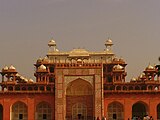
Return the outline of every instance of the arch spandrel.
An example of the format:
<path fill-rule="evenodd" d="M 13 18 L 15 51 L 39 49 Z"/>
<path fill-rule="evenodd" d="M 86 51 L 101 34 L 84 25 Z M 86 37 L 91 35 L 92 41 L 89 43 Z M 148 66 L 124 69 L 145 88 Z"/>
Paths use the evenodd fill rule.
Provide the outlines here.
<path fill-rule="evenodd" d="M 24 104 L 24 106 L 28 107 L 28 104 L 27 106 L 26 102 L 19 100 L 20 101 L 16 101 L 10 106 L 13 106 L 17 104 Z"/>
<path fill-rule="evenodd" d="M 112 101 L 108 103 L 108 106 L 115 103 L 122 104 L 120 105 L 124 106 L 124 102 L 123 102 L 120 100 L 114 100 L 116 101 Z"/>
<path fill-rule="evenodd" d="M 93 89 L 92 85 L 88 82 L 82 79 L 77 79 L 73 81 L 68 84 L 66 90 L 66 94 L 69 95 L 92 95 L 93 93 Z"/>
<path fill-rule="evenodd" d="M 142 101 L 138 101 L 132 104 L 132 117 L 138 117 L 143 118 L 144 116 L 149 114 L 149 106 L 146 102 Z"/>
<path fill-rule="evenodd" d="M 88 82 L 93 86 L 93 78 L 95 77 L 91 76 L 64 76 L 65 84 L 65 88 L 67 88 L 68 84 L 74 81 L 75 80 L 80 79 L 84 80 Z"/>
<path fill-rule="evenodd" d="M 139 101 L 135 101 L 137 102 L 132 103 L 132 106 L 135 104 L 139 103 L 145 105 L 145 107 L 149 108 L 147 107 L 149 106 L 145 101 L 141 100 Z"/>

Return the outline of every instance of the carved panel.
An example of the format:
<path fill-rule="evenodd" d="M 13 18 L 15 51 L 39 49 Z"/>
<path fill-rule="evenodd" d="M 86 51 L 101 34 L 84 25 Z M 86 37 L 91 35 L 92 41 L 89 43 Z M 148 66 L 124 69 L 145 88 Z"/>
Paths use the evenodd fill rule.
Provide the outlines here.
<path fill-rule="evenodd" d="M 63 72 L 66 76 L 67 75 L 69 74 L 69 70 L 68 69 L 64 69 Z"/>
<path fill-rule="evenodd" d="M 102 74 L 102 70 L 100 69 L 95 69 L 95 74 Z"/>
<path fill-rule="evenodd" d="M 89 69 L 89 74 L 94 74 L 94 72 L 95 74 L 94 69 Z"/>
<path fill-rule="evenodd" d="M 93 78 L 95 77 L 91 76 L 64 76 L 65 86 L 66 88 L 68 84 L 69 83 L 77 79 L 81 79 L 85 80 L 91 84 L 93 87 Z"/>
<path fill-rule="evenodd" d="M 69 71 L 70 76 L 71 75 L 75 75 L 76 73 L 76 69 L 68 69 Z"/>
<path fill-rule="evenodd" d="M 58 75 L 57 77 L 57 81 L 58 83 L 62 83 L 62 75 Z"/>
<path fill-rule="evenodd" d="M 101 75 L 95 75 L 95 83 L 101 83 Z"/>
<path fill-rule="evenodd" d="M 63 71 L 63 69 L 58 69 L 57 71 L 57 75 L 62 75 Z"/>
<path fill-rule="evenodd" d="M 82 75 L 82 69 L 76 69 L 76 75 Z"/>
<path fill-rule="evenodd" d="M 58 98 L 62 98 L 63 96 L 63 91 L 62 90 L 58 90 Z"/>

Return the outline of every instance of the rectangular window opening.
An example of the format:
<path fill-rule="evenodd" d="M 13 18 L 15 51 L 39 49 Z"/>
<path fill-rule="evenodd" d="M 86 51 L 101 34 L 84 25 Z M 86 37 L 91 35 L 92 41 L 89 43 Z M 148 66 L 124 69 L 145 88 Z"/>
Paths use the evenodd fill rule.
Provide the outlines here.
<path fill-rule="evenodd" d="M 19 120 L 22 120 L 23 118 L 23 114 L 19 114 Z"/>
<path fill-rule="evenodd" d="M 115 114 L 113 114 L 113 119 L 116 120 L 117 119 L 117 115 Z"/>
<path fill-rule="evenodd" d="M 43 114 L 43 120 L 46 120 L 47 119 L 47 115 L 45 114 Z"/>

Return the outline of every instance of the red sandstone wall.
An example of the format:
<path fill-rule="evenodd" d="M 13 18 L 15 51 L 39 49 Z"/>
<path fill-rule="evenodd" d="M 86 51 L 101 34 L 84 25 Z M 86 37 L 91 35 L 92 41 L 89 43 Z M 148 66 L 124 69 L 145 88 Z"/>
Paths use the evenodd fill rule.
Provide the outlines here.
<path fill-rule="evenodd" d="M 28 106 L 28 120 L 34 120 L 35 118 L 35 109 L 37 104 L 44 101 L 50 104 L 52 108 L 53 111 L 53 119 L 55 115 L 54 114 L 55 113 L 54 108 L 55 104 L 54 106 L 54 95 L 50 94 L 42 94 L 44 93 L 38 94 L 24 94 L 26 93 L 20 94 L 12 93 L 8 93 L 6 94 L 0 94 L 0 103 L 3 107 L 3 120 L 10 120 L 10 113 L 12 105 L 16 102 L 20 101 L 24 103 Z"/>
<path fill-rule="evenodd" d="M 127 120 L 132 117 L 132 107 L 135 103 L 140 102 L 144 104 L 148 109 L 148 114 L 151 116 L 153 116 L 153 119 L 156 120 L 157 118 L 157 106 L 160 102 L 160 94 L 156 93 L 148 94 L 137 94 L 139 93 L 135 94 L 134 93 L 126 94 L 122 94 L 118 93 L 120 94 L 111 94 L 105 95 L 104 104 L 104 114 L 107 118 L 107 108 L 110 103 L 114 102 L 118 102 L 122 104 L 124 108 L 124 116 L 125 120 Z"/>

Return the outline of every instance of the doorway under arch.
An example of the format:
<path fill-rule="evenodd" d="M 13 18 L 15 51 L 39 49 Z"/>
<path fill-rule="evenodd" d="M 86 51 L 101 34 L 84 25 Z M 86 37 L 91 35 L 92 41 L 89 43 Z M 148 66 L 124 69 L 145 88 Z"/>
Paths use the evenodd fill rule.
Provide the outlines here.
<path fill-rule="evenodd" d="M 92 85 L 88 82 L 82 79 L 78 79 L 69 83 L 66 90 L 66 119 L 69 120 L 93 120 L 93 90 Z"/>
<path fill-rule="evenodd" d="M 141 102 L 139 102 L 135 103 L 132 107 L 132 117 L 138 117 L 142 118 L 146 115 L 148 114 L 148 108 L 146 104 L 145 106 L 145 104 Z"/>
<path fill-rule="evenodd" d="M 113 102 L 109 104 L 108 107 L 108 111 L 107 109 L 108 113 L 108 120 L 124 120 L 124 109 L 122 108 L 124 108 L 122 104 L 118 102 Z"/>
<path fill-rule="evenodd" d="M 78 117 L 78 120 L 87 120 L 87 109 L 86 105 L 85 105 L 81 103 L 76 103 L 76 104 L 72 106 L 72 120 L 77 120 Z"/>
<path fill-rule="evenodd" d="M 0 103 L 0 120 L 3 120 L 3 107 Z"/>

